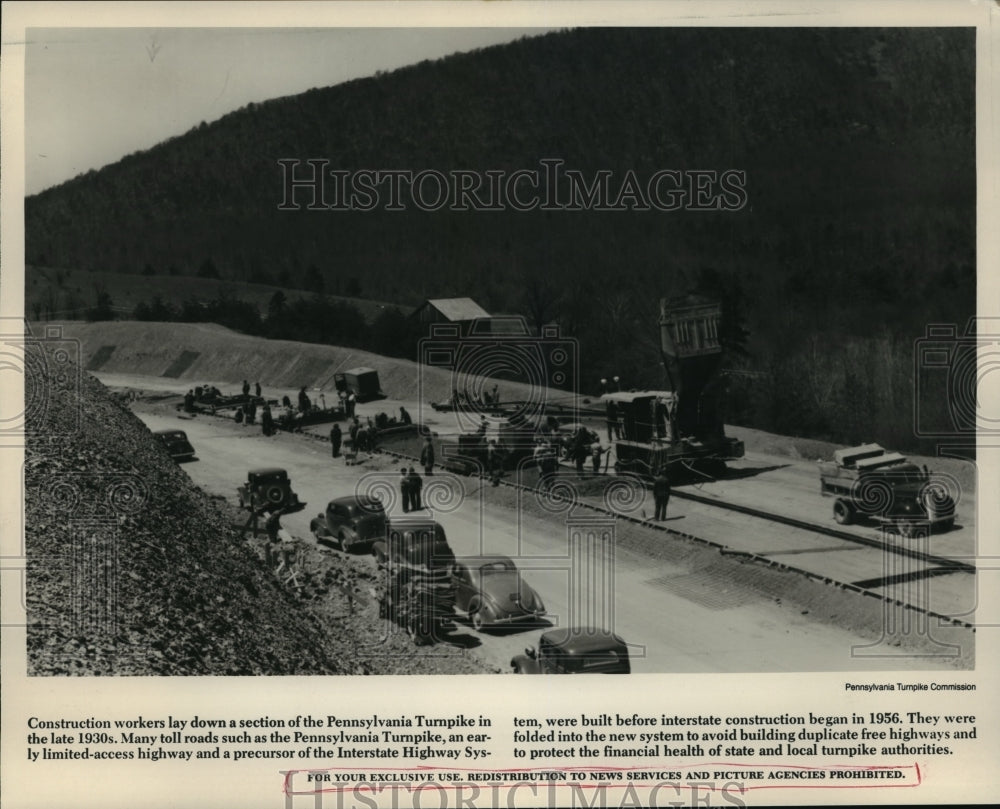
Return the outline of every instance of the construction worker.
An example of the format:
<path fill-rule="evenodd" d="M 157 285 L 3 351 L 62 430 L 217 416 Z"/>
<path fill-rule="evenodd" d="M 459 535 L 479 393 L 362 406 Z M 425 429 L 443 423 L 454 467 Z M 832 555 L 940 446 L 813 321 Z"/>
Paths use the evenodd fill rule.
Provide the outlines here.
<path fill-rule="evenodd" d="M 621 438 L 620 433 L 618 419 L 617 406 L 613 400 L 608 400 L 606 407 L 606 417 L 607 435 L 609 443 L 616 438 Z"/>
<path fill-rule="evenodd" d="M 400 409 L 400 424 L 405 426 L 412 424 L 412 419 L 406 408 L 401 406 Z"/>
<path fill-rule="evenodd" d="M 266 402 L 263 406 L 261 418 L 262 429 L 263 435 L 270 436 L 274 434 L 274 423 L 272 413 L 269 405 Z"/>
<path fill-rule="evenodd" d="M 258 380 L 255 384 L 255 397 L 260 398 L 262 390 L 261 385 L 259 381 Z"/>
<path fill-rule="evenodd" d="M 589 448 L 590 446 L 589 436 L 586 427 L 580 425 L 577 430 L 573 439 L 572 453 L 574 458 L 578 477 L 583 479 L 584 475 L 584 465 L 587 458 L 590 454 Z"/>
<path fill-rule="evenodd" d="M 653 491 L 655 507 L 655 515 L 654 520 L 660 521 L 665 519 L 671 492 L 671 487 L 670 480 L 665 467 L 661 466 L 653 482 Z"/>
<path fill-rule="evenodd" d="M 610 450 L 601 446 L 600 442 L 594 442 L 590 448 L 594 474 L 596 475 L 600 474 L 601 460 L 602 455 Z"/>
<path fill-rule="evenodd" d="M 411 466 L 408 471 L 408 479 L 410 490 L 411 509 L 415 511 L 423 508 L 421 501 L 422 479 L 420 475 Z"/>
<path fill-rule="evenodd" d="M 426 476 L 432 476 L 435 459 L 435 452 L 431 436 L 425 436 L 425 442 L 420 455 L 420 462 L 424 467 Z"/>
<path fill-rule="evenodd" d="M 404 513 L 409 513 L 411 505 L 411 491 L 410 482 L 407 470 L 404 466 L 401 470 L 401 476 L 399 481 L 399 485 L 402 501 L 402 505 Z"/>
<path fill-rule="evenodd" d="M 248 380 L 243 380 L 242 388 L 242 392 L 243 396 L 249 396 L 250 386 Z"/>
<path fill-rule="evenodd" d="M 332 450 L 332 457 L 339 457 L 342 443 L 342 432 L 338 423 L 334 423 L 330 435 Z"/>
<path fill-rule="evenodd" d="M 504 452 L 495 439 L 490 439 L 487 455 L 487 459 L 491 482 L 494 487 L 498 486 L 503 473 L 503 466 Z"/>

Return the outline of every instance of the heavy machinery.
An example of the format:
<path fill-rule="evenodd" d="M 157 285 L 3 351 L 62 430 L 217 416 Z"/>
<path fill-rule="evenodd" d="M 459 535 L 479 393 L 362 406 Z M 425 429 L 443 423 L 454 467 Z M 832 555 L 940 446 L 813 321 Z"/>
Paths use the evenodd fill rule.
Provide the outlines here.
<path fill-rule="evenodd" d="M 718 378 L 723 349 L 719 339 L 720 303 L 696 295 L 660 300 L 660 349 L 669 389 L 605 393 L 600 397 L 606 408 L 606 417 L 615 434 L 616 470 L 651 478 L 662 467 L 673 477 L 703 476 L 718 477 L 725 473 L 725 461 L 744 456 L 743 442 L 726 436 L 719 403 Z"/>
<path fill-rule="evenodd" d="M 954 525 L 955 503 L 942 482 L 935 482 L 926 467 L 920 468 L 898 453 L 887 451 L 876 443 L 835 451 L 833 461 L 819 462 L 821 495 L 834 497 L 833 512 L 835 521 L 842 526 L 866 519 L 894 529 L 905 535 L 911 534 L 922 524 L 930 530 L 947 531 Z"/>
<path fill-rule="evenodd" d="M 346 396 L 353 393 L 358 402 L 366 402 L 386 398 L 381 389 L 377 371 L 367 367 L 357 367 L 334 375 L 335 389 Z"/>
<path fill-rule="evenodd" d="M 451 575 L 455 557 L 441 525 L 428 517 L 391 518 L 387 526 L 385 539 L 374 543 L 372 551 L 379 566 L 381 581 L 379 597 L 381 616 L 404 628 L 417 645 L 430 644 L 440 640 L 454 628 L 455 590 Z"/>

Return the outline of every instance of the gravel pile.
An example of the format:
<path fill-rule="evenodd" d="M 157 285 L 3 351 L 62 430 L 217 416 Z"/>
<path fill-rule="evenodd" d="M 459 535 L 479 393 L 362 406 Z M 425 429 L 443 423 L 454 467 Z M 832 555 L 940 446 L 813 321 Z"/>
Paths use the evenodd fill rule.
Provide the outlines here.
<path fill-rule="evenodd" d="M 24 480 L 27 569 L 27 671 L 33 675 L 191 675 L 427 673 L 489 671 L 459 650 L 446 658 L 420 658 L 406 637 L 388 636 L 369 593 L 374 587 L 375 566 L 368 559 L 336 558 L 316 547 L 303 549 L 298 580 L 286 584 L 263 562 L 259 541 L 246 541 L 233 506 L 204 494 L 151 438 L 145 426 L 97 382 L 46 348 L 31 365 L 26 393 L 28 417 Z"/>

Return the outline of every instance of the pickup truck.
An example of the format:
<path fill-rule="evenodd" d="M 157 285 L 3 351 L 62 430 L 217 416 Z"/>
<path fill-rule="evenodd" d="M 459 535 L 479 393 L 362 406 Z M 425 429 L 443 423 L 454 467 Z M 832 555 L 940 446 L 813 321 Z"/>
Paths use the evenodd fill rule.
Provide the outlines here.
<path fill-rule="evenodd" d="M 954 526 L 955 503 L 944 484 L 935 480 L 926 467 L 920 468 L 898 453 L 887 451 L 877 444 L 866 445 L 835 451 L 833 461 L 819 462 L 821 495 L 834 498 L 833 515 L 837 524 L 846 525 L 866 519 L 894 529 L 905 535 L 911 534 L 918 526 L 925 525 L 933 530 L 948 531 Z"/>

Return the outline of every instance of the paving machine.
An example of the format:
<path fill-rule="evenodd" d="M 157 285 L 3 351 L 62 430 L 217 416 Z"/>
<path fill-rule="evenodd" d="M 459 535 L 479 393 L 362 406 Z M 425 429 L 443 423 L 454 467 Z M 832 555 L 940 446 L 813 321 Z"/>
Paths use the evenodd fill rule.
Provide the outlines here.
<path fill-rule="evenodd" d="M 720 303 L 699 296 L 690 295 L 679 298 L 660 299 L 660 351 L 667 379 L 667 389 L 605 393 L 600 397 L 615 436 L 616 468 L 618 472 L 650 478 L 662 467 L 674 478 L 697 477 L 719 477 L 725 473 L 726 461 L 744 456 L 743 442 L 725 435 L 720 405 L 719 369 L 722 357 L 722 347 L 719 340 Z"/>

